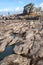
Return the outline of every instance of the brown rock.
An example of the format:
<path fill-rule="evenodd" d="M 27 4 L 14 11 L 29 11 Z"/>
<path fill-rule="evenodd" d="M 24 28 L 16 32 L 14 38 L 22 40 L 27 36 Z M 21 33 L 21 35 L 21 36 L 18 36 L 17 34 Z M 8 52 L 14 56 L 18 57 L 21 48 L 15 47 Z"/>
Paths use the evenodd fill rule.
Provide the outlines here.
<path fill-rule="evenodd" d="M 3 40 L 1 45 L 0 46 L 0 52 L 3 52 L 4 51 L 6 47 L 10 42 L 13 38 L 14 37 L 9 36 L 9 37 Z"/>
<path fill-rule="evenodd" d="M 31 59 L 28 59 L 19 55 L 12 54 L 14 55 L 11 55 L 5 58 L 1 61 L 0 65 L 30 65 L 30 63 Z"/>

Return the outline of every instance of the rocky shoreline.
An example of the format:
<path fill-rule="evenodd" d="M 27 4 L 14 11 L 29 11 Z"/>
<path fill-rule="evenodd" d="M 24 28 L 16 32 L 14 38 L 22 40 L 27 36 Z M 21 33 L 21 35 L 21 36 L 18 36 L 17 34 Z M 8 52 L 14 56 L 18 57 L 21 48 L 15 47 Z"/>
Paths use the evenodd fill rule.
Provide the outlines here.
<path fill-rule="evenodd" d="M 0 65 L 43 65 L 43 20 L 29 20 L 23 19 L 21 20 L 16 18 L 13 20 L 0 20 Z M 2 59 L 1 57 L 2 55 Z"/>

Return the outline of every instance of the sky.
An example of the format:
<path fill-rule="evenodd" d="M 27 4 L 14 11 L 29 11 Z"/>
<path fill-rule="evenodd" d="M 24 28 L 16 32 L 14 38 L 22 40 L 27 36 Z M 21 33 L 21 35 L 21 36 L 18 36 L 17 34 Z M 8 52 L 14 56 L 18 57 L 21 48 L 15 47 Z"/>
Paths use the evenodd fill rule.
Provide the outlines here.
<path fill-rule="evenodd" d="M 12 12 L 10 11 L 17 13 L 18 12 L 22 12 L 23 11 L 23 7 L 28 4 L 32 2 L 33 4 L 34 2 L 35 6 L 39 6 L 43 8 L 43 0 L 0 0 L 0 12 L 4 11 L 8 12 L 6 11 Z"/>

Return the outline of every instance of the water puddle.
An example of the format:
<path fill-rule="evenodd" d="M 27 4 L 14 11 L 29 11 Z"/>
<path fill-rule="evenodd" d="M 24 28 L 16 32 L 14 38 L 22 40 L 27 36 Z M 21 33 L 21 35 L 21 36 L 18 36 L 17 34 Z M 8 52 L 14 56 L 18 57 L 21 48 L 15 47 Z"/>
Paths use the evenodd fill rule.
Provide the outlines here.
<path fill-rule="evenodd" d="M 11 45 L 10 47 L 9 45 L 3 53 L 0 53 L 0 61 L 3 59 L 5 59 L 3 58 L 7 56 L 15 53 L 13 51 L 14 45 Z"/>

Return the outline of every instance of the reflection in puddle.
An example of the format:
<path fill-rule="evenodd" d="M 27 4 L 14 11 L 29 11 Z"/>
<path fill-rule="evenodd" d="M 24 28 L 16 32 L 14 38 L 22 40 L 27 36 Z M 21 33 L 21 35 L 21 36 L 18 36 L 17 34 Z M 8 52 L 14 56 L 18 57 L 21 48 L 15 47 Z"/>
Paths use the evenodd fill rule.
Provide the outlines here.
<path fill-rule="evenodd" d="M 3 53 L 0 53 L 0 61 L 5 57 L 9 55 L 14 54 L 13 50 L 14 46 L 15 45 L 11 45 L 10 47 L 9 45 Z"/>

